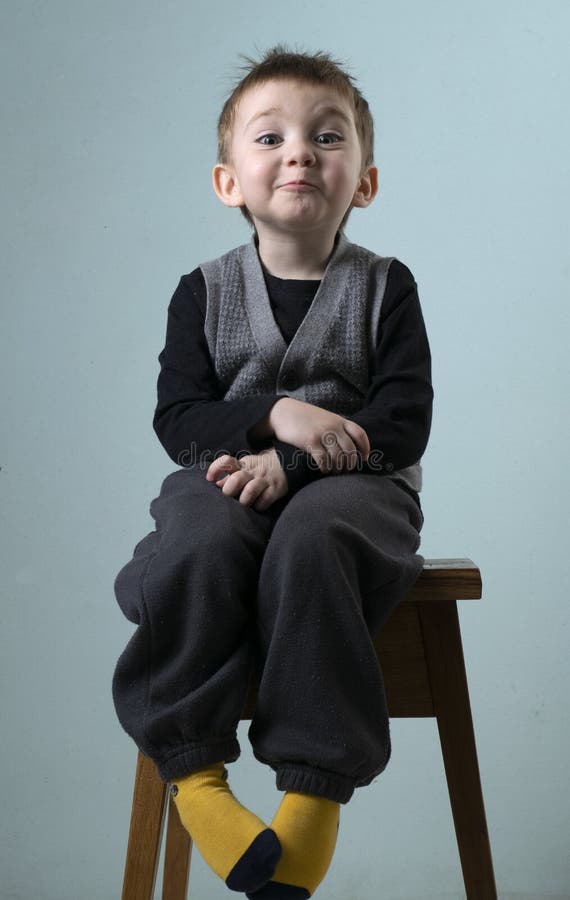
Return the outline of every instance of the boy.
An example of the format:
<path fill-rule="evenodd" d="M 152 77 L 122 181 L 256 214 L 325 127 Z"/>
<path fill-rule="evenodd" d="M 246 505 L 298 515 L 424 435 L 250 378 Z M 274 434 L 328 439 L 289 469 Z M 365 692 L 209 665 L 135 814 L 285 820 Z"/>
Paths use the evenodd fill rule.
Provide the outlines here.
<path fill-rule="evenodd" d="M 118 662 L 112 687 L 120 722 L 169 783 L 182 820 L 209 865 L 231 888 L 257 900 L 303 900 L 313 895 L 328 869 L 336 843 L 340 806 L 384 769 L 390 756 L 389 724 L 382 679 L 371 638 L 419 575 L 424 559 L 417 553 L 423 518 L 419 503 L 420 465 L 431 423 L 430 353 L 413 276 L 404 264 L 349 243 L 342 230 L 352 207 L 367 208 L 377 192 L 372 117 L 352 79 L 326 54 L 293 53 L 279 45 L 251 66 L 226 103 L 219 120 L 219 160 L 213 171 L 213 187 L 224 205 L 240 208 L 254 228 L 253 240 L 183 276 L 170 304 L 165 348 L 162 353 L 154 427 L 170 457 L 184 467 L 167 476 L 151 508 L 157 529 L 141 541 L 115 582 L 118 603 L 138 628 Z M 286 792 L 270 827 L 238 802 L 228 787 L 226 764 L 239 757 L 236 731 L 254 665 L 259 683 L 258 701 L 249 733 L 255 757 L 275 769 L 277 788 Z"/>

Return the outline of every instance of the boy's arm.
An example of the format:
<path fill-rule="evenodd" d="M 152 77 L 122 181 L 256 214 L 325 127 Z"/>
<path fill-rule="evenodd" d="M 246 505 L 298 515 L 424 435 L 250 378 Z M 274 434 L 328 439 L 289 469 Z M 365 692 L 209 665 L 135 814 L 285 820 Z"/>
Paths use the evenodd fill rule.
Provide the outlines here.
<path fill-rule="evenodd" d="M 431 354 L 414 276 L 404 264 L 395 258 L 390 267 L 388 282 L 382 308 L 376 351 L 373 358 L 372 377 L 365 404 L 361 410 L 347 417 L 364 428 L 370 441 L 371 453 L 364 470 L 384 474 L 397 471 L 413 464 L 421 458 L 426 448 L 431 427 L 433 394 L 431 379 Z"/>
<path fill-rule="evenodd" d="M 165 346 L 159 355 L 160 371 L 157 388 L 157 402 L 153 422 L 154 429 L 162 445 L 172 460 L 180 465 L 188 465 L 201 460 L 207 464 L 221 451 L 234 455 L 242 453 L 255 453 L 272 444 L 270 438 L 252 430 L 264 418 L 281 395 L 267 394 L 228 401 L 223 400 L 222 395 L 204 333 L 206 291 L 201 269 L 196 269 L 189 275 L 182 277 L 169 305 Z"/>

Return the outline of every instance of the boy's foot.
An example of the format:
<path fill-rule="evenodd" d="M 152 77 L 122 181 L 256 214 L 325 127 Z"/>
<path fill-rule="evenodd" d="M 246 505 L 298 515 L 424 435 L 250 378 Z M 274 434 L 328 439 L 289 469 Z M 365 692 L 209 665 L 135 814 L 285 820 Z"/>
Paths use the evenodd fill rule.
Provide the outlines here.
<path fill-rule="evenodd" d="M 271 824 L 281 843 L 283 854 L 271 880 L 256 892 L 247 893 L 249 900 L 306 900 L 311 897 L 323 879 L 330 865 L 336 844 L 340 815 L 340 804 L 326 798 L 287 791 Z"/>
<path fill-rule="evenodd" d="M 173 782 L 170 789 L 182 823 L 192 838 L 203 858 L 218 876 L 222 878 L 230 889 L 241 892 L 256 891 L 272 877 L 281 854 L 280 842 L 274 832 L 259 818 L 240 803 L 234 796 L 227 783 L 227 771 L 222 763 L 218 763 Z"/>

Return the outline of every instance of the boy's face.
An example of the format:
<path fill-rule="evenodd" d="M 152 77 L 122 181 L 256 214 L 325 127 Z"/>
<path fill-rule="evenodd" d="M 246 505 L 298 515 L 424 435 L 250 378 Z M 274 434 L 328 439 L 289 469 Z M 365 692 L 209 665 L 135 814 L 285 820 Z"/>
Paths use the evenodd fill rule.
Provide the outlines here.
<path fill-rule="evenodd" d="M 239 102 L 232 137 L 232 160 L 230 165 L 216 165 L 213 174 L 214 189 L 222 201 L 230 206 L 247 206 L 259 235 L 324 230 L 335 233 L 350 206 L 368 206 L 378 189 L 376 168 L 362 169 L 362 153 L 351 105 L 328 86 L 287 80 L 272 80 L 248 91 Z"/>

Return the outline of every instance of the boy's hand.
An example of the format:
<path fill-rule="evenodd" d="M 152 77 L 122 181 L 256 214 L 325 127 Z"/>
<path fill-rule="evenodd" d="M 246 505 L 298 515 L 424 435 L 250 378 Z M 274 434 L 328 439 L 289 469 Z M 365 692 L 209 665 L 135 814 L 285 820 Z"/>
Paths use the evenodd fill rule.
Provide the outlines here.
<path fill-rule="evenodd" d="M 258 511 L 264 511 L 288 492 L 288 481 L 275 449 L 270 447 L 257 454 L 245 456 L 238 459 L 227 454 L 216 459 L 209 467 L 206 474 L 206 480 L 215 482 L 227 496 L 239 497 L 239 502 L 247 506 L 252 506 Z"/>
<path fill-rule="evenodd" d="M 367 459 L 371 449 L 367 434 L 361 426 L 336 414 L 314 405 L 293 398 L 285 397 L 277 401 L 269 412 L 268 422 L 272 432 L 278 439 L 309 453 L 313 457 L 322 473 L 331 473 L 351 470 L 357 465 L 359 453 L 363 460 Z"/>

